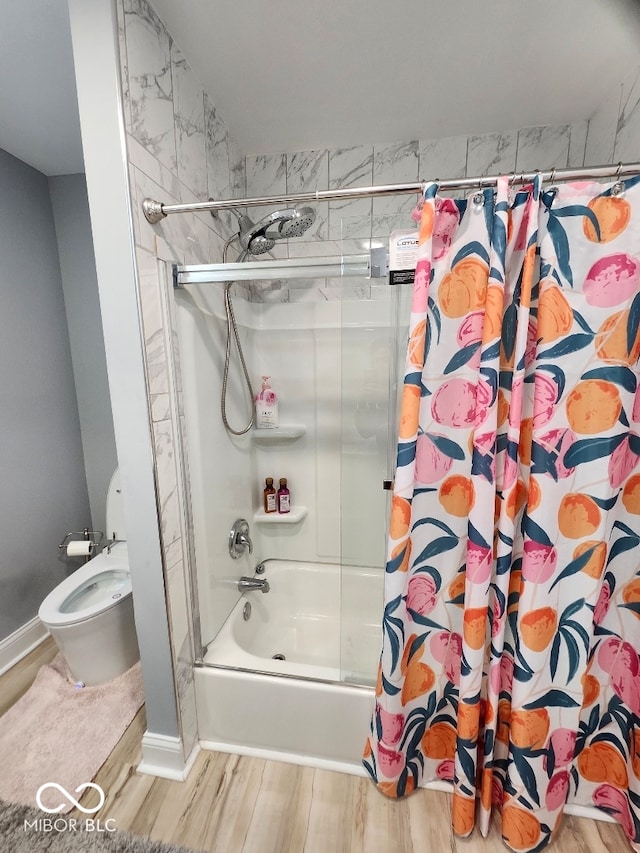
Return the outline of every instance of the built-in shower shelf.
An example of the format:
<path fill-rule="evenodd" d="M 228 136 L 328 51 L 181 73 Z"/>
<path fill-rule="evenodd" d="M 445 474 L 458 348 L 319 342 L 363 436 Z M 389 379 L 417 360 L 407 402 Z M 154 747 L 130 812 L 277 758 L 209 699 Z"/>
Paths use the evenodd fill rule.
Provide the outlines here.
<path fill-rule="evenodd" d="M 304 506 L 298 505 L 292 507 L 289 513 L 279 514 L 281 513 L 265 513 L 263 509 L 256 512 L 254 516 L 254 521 L 258 523 L 277 524 L 294 524 L 303 520 L 308 515 L 308 508 Z"/>
<path fill-rule="evenodd" d="M 297 439 L 303 436 L 306 432 L 306 426 L 295 424 L 290 424 L 270 429 L 254 429 L 251 434 L 254 441 L 268 443 L 272 443 L 280 441 L 289 441 Z"/>

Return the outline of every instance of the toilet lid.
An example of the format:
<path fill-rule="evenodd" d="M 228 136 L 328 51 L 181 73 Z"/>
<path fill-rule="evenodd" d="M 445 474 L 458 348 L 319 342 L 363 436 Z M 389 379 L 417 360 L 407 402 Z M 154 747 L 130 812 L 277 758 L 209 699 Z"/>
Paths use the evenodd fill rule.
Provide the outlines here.
<path fill-rule="evenodd" d="M 38 613 L 40 620 L 48 627 L 62 627 L 84 621 L 117 605 L 126 597 L 131 595 L 131 585 L 126 546 L 121 550 L 116 550 L 117 545 L 110 554 L 102 553 L 91 560 L 64 580 L 48 594 L 40 606 Z"/>

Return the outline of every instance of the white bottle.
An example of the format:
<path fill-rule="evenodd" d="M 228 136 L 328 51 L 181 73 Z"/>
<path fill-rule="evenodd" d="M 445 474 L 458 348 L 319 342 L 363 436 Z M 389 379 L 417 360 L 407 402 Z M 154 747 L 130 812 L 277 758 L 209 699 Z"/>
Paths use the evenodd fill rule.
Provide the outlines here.
<path fill-rule="evenodd" d="M 256 419 L 256 429 L 273 429 L 278 427 L 278 399 L 276 394 L 271 388 L 269 384 L 270 376 L 262 376 L 262 388 L 255 397 Z"/>

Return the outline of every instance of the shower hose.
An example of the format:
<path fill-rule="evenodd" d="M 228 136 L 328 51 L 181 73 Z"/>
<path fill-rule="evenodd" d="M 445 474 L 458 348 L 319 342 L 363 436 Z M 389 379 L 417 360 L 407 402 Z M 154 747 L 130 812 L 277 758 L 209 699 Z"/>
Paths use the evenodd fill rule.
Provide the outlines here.
<path fill-rule="evenodd" d="M 224 302 L 226 321 L 226 344 L 221 397 L 221 416 L 226 431 L 237 436 L 245 434 L 251 429 L 254 423 L 253 404 L 254 394 L 244 356 L 235 318 L 230 292 L 233 282 L 226 282 L 224 292 Z M 248 424 L 242 429 L 236 430 L 229 423 L 226 412 L 226 400 L 231 354 L 231 339 L 233 333 L 249 396 L 251 415 Z M 224 245 L 223 260 L 226 264 L 227 250 L 231 242 L 236 239 L 236 234 Z"/>

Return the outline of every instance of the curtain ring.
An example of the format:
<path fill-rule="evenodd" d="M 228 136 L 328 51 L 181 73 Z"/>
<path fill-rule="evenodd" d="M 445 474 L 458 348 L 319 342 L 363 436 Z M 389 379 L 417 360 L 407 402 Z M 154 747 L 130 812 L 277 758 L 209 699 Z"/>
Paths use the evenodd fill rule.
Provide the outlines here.
<path fill-rule="evenodd" d="M 482 191 L 482 177 L 479 177 L 478 184 L 478 189 L 473 197 L 473 203 L 477 205 L 483 204 L 484 200 L 484 195 Z"/>
<path fill-rule="evenodd" d="M 616 196 L 621 195 L 625 189 L 624 183 L 621 179 L 622 162 L 620 160 L 615 174 L 616 181 L 611 189 L 611 195 Z"/>

